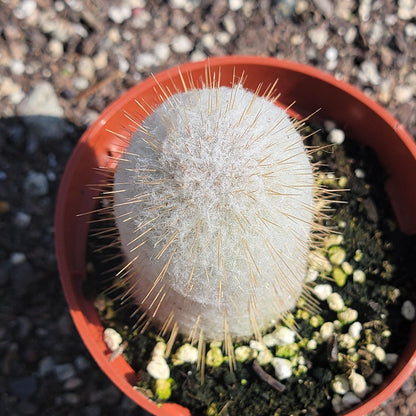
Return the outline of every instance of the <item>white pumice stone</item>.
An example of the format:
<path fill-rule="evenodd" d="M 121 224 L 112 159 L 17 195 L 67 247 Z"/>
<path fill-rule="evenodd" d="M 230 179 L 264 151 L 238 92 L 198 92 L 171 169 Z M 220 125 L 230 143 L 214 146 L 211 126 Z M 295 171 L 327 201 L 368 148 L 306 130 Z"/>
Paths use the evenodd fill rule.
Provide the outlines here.
<path fill-rule="evenodd" d="M 362 401 L 361 400 L 357 395 L 352 392 L 348 392 L 342 397 L 342 401 L 343 407 L 347 409 L 351 407 L 360 403 Z"/>
<path fill-rule="evenodd" d="M 261 342 L 254 340 L 250 340 L 250 341 L 249 345 L 251 349 L 258 351 L 266 350 L 267 348 L 265 344 Z"/>
<path fill-rule="evenodd" d="M 357 320 L 358 316 L 358 311 L 354 309 L 350 308 L 348 308 L 344 310 L 339 312 L 338 313 L 337 315 L 339 320 L 344 324 L 348 324 L 353 322 Z"/>
<path fill-rule="evenodd" d="M 331 387 L 334 392 L 338 394 L 343 395 L 349 391 L 350 391 L 350 385 L 348 379 L 345 375 L 335 375 L 332 381 L 331 382 Z"/>
<path fill-rule="evenodd" d="M 354 394 L 360 398 L 362 398 L 366 395 L 368 390 L 366 381 L 364 377 L 353 370 L 348 378 L 351 390 L 355 393 Z"/>
<path fill-rule="evenodd" d="M 262 339 L 263 343 L 269 348 L 277 345 L 277 340 L 273 334 L 271 333 L 263 336 Z"/>
<path fill-rule="evenodd" d="M 358 269 L 353 272 L 353 281 L 357 283 L 364 283 L 366 279 L 366 275 L 365 274 L 362 270 Z"/>
<path fill-rule="evenodd" d="M 176 359 L 183 362 L 189 363 L 193 363 L 197 362 L 198 358 L 198 349 L 190 344 L 186 343 L 181 346 L 178 349 L 175 354 L 175 359 Z"/>
<path fill-rule="evenodd" d="M 292 330 L 288 328 L 283 326 L 279 326 L 272 334 L 273 336 L 276 340 L 276 345 L 287 345 L 291 344 L 295 342 L 296 333 Z"/>
<path fill-rule="evenodd" d="M 166 361 L 163 357 L 158 356 L 154 358 L 147 364 L 146 370 L 152 378 L 157 379 L 168 379 L 170 376 L 170 370 L 168 365 Z"/>
<path fill-rule="evenodd" d="M 259 351 L 259 352 L 256 359 L 260 366 L 264 366 L 268 364 L 272 361 L 273 357 L 273 355 L 271 351 L 267 349 L 265 350 Z"/>
<path fill-rule="evenodd" d="M 103 339 L 108 348 L 113 352 L 117 350 L 122 342 L 122 338 L 120 334 L 115 330 L 112 328 L 106 328 L 104 331 L 103 335 Z"/>
<path fill-rule="evenodd" d="M 238 346 L 234 351 L 235 358 L 237 362 L 244 362 L 251 358 L 252 354 L 252 350 L 250 347 L 246 346 Z"/>
<path fill-rule="evenodd" d="M 327 298 L 328 307 L 332 310 L 337 312 L 342 310 L 345 307 L 344 302 L 342 298 L 337 292 L 330 294 Z"/>
<path fill-rule="evenodd" d="M 343 143 L 345 139 L 345 134 L 343 130 L 335 128 L 336 129 L 331 130 L 328 135 L 328 140 L 333 144 L 339 145 Z"/>
<path fill-rule="evenodd" d="M 359 339 L 361 335 L 362 328 L 362 324 L 360 322 L 356 321 L 357 322 L 352 323 L 349 328 L 348 331 L 349 334 L 355 339 Z"/>
<path fill-rule="evenodd" d="M 338 339 L 339 347 L 344 349 L 348 349 L 352 348 L 356 345 L 356 341 L 350 334 L 346 333 L 347 334 L 343 334 L 339 335 Z"/>
<path fill-rule="evenodd" d="M 153 358 L 160 357 L 164 358 L 166 350 L 166 344 L 163 342 L 157 342 L 152 351 L 151 356 Z"/>
<path fill-rule="evenodd" d="M 319 299 L 323 301 L 328 299 L 327 298 L 333 293 L 332 286 L 328 284 L 318 284 L 313 288 L 313 292 L 316 296 Z"/>
<path fill-rule="evenodd" d="M 323 341 L 327 341 L 334 333 L 334 326 L 332 322 L 327 322 L 323 324 L 320 329 L 320 334 L 322 338 Z"/>
<path fill-rule="evenodd" d="M 416 312 L 415 309 L 415 307 L 411 301 L 407 300 L 403 303 L 401 310 L 402 315 L 405 319 L 410 321 L 414 320 Z"/>
<path fill-rule="evenodd" d="M 272 360 L 272 364 L 275 370 L 275 374 L 276 376 L 279 380 L 283 380 L 289 378 L 292 374 L 293 373 L 291 364 L 289 360 L 281 358 L 275 357 Z"/>
<path fill-rule="evenodd" d="M 384 349 L 382 347 L 378 346 L 377 346 L 373 353 L 376 359 L 380 362 L 384 362 L 386 358 L 386 354 Z"/>

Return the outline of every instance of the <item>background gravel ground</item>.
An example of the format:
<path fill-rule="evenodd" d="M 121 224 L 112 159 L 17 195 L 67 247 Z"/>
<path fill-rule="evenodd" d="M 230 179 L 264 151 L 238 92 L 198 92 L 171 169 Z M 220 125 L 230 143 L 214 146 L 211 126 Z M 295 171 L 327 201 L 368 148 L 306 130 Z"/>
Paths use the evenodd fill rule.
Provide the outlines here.
<path fill-rule="evenodd" d="M 93 362 L 74 329 L 60 286 L 53 247 L 53 216 L 56 193 L 66 161 L 83 131 L 112 100 L 150 74 L 186 61 L 227 54 L 252 54 L 272 56 L 311 64 L 355 85 L 387 108 L 415 138 L 416 130 L 416 0 L 410 0 L 247 0 L 174 0 L 164 1 L 140 0 L 104 1 L 92 0 L 0 0 L 0 415 L 146 415 L 114 387 Z M 413 375 L 396 395 L 371 415 L 416 415 L 415 375 Z"/>

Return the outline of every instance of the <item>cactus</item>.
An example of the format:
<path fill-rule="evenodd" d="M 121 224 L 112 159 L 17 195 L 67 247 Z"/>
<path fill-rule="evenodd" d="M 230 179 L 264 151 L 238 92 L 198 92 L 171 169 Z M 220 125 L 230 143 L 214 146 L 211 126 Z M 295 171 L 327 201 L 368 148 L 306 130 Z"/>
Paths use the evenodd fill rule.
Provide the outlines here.
<path fill-rule="evenodd" d="M 119 275 L 125 277 L 128 289 L 125 296 L 132 298 L 142 311 L 142 323 L 157 323 L 163 333 L 170 332 L 174 338 L 178 333 L 188 336 L 191 341 L 224 341 L 226 350 L 231 350 L 232 339 L 254 337 L 261 340 L 261 332 L 272 326 L 296 305 L 298 299 L 305 293 L 308 258 L 318 210 L 313 167 L 299 131 L 299 123 L 291 119 L 284 110 L 276 105 L 272 86 L 263 94 L 247 90 L 237 81 L 230 87 L 211 85 L 200 89 L 192 88 L 172 95 L 164 90 L 164 101 L 150 112 L 132 135 L 129 145 L 119 160 L 114 176 L 114 215 L 126 261 Z"/>

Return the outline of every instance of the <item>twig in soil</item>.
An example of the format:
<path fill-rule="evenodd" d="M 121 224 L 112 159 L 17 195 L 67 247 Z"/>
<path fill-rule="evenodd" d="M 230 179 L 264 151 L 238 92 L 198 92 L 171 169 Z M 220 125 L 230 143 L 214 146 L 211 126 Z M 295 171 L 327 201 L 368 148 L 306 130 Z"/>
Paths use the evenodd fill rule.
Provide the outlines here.
<path fill-rule="evenodd" d="M 89 88 L 83 91 L 75 97 L 75 100 L 84 100 L 88 98 L 102 88 L 116 79 L 121 78 L 123 72 L 119 71 L 115 71 L 115 72 L 111 74 L 105 78 Z"/>
<path fill-rule="evenodd" d="M 268 384 L 276 390 L 280 392 L 282 392 L 285 390 L 285 386 L 261 368 L 257 361 L 255 359 L 253 362 L 253 369 L 260 378 L 260 379 Z"/>

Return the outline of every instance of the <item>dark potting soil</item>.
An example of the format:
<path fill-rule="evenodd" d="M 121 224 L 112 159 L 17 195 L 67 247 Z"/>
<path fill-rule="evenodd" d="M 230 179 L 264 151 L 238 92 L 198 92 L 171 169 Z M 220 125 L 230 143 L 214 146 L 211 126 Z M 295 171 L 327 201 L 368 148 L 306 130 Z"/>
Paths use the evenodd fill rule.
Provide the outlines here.
<path fill-rule="evenodd" d="M 331 382 L 336 374 L 349 374 L 353 369 L 368 379 L 376 372 L 386 376 L 390 369 L 365 350 L 368 344 L 379 346 L 389 353 L 400 354 L 407 341 L 411 323 L 402 317 L 401 308 L 404 300 L 415 300 L 413 262 L 416 245 L 414 237 L 405 236 L 398 228 L 384 188 L 386 176 L 373 151 L 348 139 L 341 145 L 328 145 L 326 132 L 313 133 L 307 143 L 312 146 L 327 146 L 312 154 L 313 161 L 322 163 L 321 172 L 334 172 L 334 178 L 326 176 L 322 181 L 330 190 L 339 188 L 338 178 L 345 178 L 347 191 L 337 193 L 337 200 L 342 201 L 333 205 L 327 224 L 336 232 L 341 232 L 344 238 L 340 245 L 346 253 L 346 259 L 354 269 L 365 271 L 366 279 L 364 283 L 354 282 L 351 275 L 347 276 L 345 284 L 341 287 L 329 279 L 318 276 L 316 284 L 330 283 L 343 298 L 346 306 L 358 311 L 358 319 L 363 325 L 361 336 L 355 347 L 360 356 L 353 360 L 345 349 L 339 348 L 335 337 L 318 344 L 315 350 L 301 349 L 307 371 L 284 380 L 285 392 L 278 392 L 260 379 L 252 367 L 252 360 L 237 364 L 232 373 L 227 362 L 218 367 L 205 367 L 203 384 L 201 381 L 201 373 L 196 364 L 171 365 L 172 394 L 169 400 L 190 408 L 192 415 L 277 415 L 281 416 L 292 415 L 333 415 Z M 138 317 L 135 305 L 123 304 L 120 297 L 122 290 L 114 286 L 115 269 L 121 262 L 119 247 L 102 248 L 106 242 L 104 238 L 92 235 L 103 228 L 103 222 L 91 225 L 88 247 L 88 278 L 85 283 L 85 293 L 95 302 L 104 326 L 115 328 L 127 344 L 123 354 L 140 377 L 138 389 L 156 401 L 160 401 L 153 393 L 153 381 L 145 369 L 158 338 L 158 329 L 149 327 L 143 335 L 135 326 Z M 310 324 L 309 317 L 301 312 L 293 312 L 298 332 L 303 339 L 311 340 L 318 329 Z M 319 314 L 326 323 L 337 319 L 337 314 L 321 301 Z M 270 364 L 263 368 L 274 377 L 274 369 Z M 178 337 L 172 351 L 186 341 Z M 315 127 L 307 126 L 304 133 L 309 134 Z M 357 251 L 362 253 L 362 259 L 357 258 Z M 391 331 L 391 335 L 386 337 L 386 331 Z"/>

